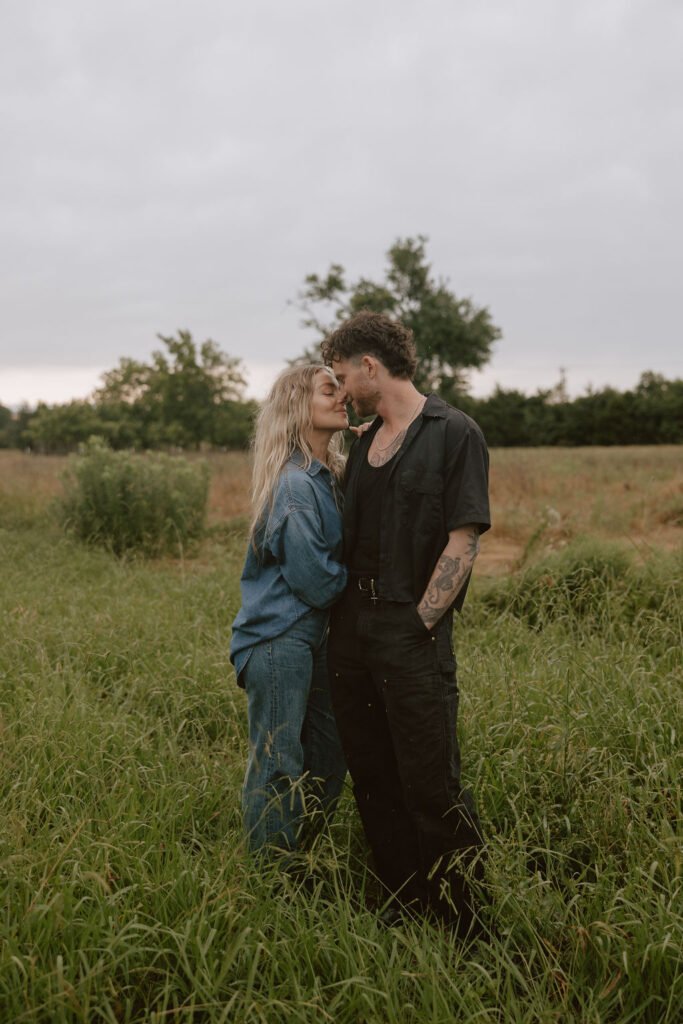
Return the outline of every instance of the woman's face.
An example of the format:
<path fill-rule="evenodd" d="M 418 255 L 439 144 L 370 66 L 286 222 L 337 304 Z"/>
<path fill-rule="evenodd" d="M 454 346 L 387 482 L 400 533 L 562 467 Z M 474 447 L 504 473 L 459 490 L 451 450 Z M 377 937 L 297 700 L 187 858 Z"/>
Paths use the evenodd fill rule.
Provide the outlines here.
<path fill-rule="evenodd" d="M 348 427 L 348 418 L 345 405 L 341 398 L 341 389 L 331 373 L 321 370 L 315 375 L 311 406 L 311 418 L 313 430 L 323 430 L 338 431 Z"/>

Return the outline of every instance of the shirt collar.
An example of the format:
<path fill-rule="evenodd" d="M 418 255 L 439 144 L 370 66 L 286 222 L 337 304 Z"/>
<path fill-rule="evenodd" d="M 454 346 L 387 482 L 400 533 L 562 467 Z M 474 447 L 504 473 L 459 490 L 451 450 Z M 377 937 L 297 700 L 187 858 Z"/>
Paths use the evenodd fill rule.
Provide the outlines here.
<path fill-rule="evenodd" d="M 422 415 L 437 418 L 444 418 L 446 415 L 446 404 L 436 393 L 432 392 L 427 395 L 425 403 L 422 409 Z"/>
<path fill-rule="evenodd" d="M 288 461 L 294 465 L 305 470 L 309 476 L 314 477 L 322 470 L 330 471 L 319 459 L 313 458 L 311 465 L 307 467 L 304 466 L 304 458 L 302 452 L 297 449 L 290 457 Z"/>

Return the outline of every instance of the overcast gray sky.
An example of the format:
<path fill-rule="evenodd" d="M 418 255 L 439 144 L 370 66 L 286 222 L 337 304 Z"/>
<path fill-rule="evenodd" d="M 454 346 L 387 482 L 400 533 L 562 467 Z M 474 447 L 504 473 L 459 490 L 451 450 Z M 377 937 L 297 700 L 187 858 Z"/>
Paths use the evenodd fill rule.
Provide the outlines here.
<path fill-rule="evenodd" d="M 432 267 L 459 294 L 487 306 L 503 333 L 489 367 L 472 379 L 474 393 L 487 394 L 495 383 L 528 391 L 555 384 L 561 365 L 575 394 L 590 384 L 631 387 L 644 369 L 683 377 L 681 333 L 683 114 L 683 4 L 675 0 L 327 0 L 1 0 L 0 16 L 0 403 L 84 396 L 122 355 L 145 359 L 158 344 L 155 335 L 189 327 L 199 342 L 209 336 L 247 365 L 253 391 L 260 395 L 281 363 L 312 340 L 289 305 L 307 273 L 341 262 L 351 276 L 380 274 L 388 246 L 398 237 L 426 233 Z"/>

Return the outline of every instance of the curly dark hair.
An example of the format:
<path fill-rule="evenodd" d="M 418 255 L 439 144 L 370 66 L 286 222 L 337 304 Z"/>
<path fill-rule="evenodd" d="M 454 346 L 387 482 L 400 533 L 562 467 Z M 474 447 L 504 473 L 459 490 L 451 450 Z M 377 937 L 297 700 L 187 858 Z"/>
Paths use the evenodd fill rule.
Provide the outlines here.
<path fill-rule="evenodd" d="M 365 309 L 345 321 L 323 341 L 321 346 L 323 360 L 330 365 L 334 359 L 360 358 L 364 355 L 370 355 L 380 360 L 393 377 L 412 380 L 417 366 L 416 348 L 413 339 L 413 332 L 398 321 L 392 320 L 381 314 Z"/>

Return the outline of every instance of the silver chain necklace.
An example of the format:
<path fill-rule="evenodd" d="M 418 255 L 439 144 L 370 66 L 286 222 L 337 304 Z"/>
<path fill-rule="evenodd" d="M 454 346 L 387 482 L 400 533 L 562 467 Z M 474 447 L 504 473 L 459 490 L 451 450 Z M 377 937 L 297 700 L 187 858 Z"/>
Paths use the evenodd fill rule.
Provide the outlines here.
<path fill-rule="evenodd" d="M 375 437 L 375 447 L 377 451 L 384 451 L 391 446 L 402 431 L 399 429 L 386 445 L 382 446 L 377 443 L 377 434 Z M 406 425 L 402 430 L 405 431 L 416 416 L 419 409 L 423 401 L 423 396 L 421 396 Z M 380 429 L 380 430 L 384 428 L 384 423 Z"/>

